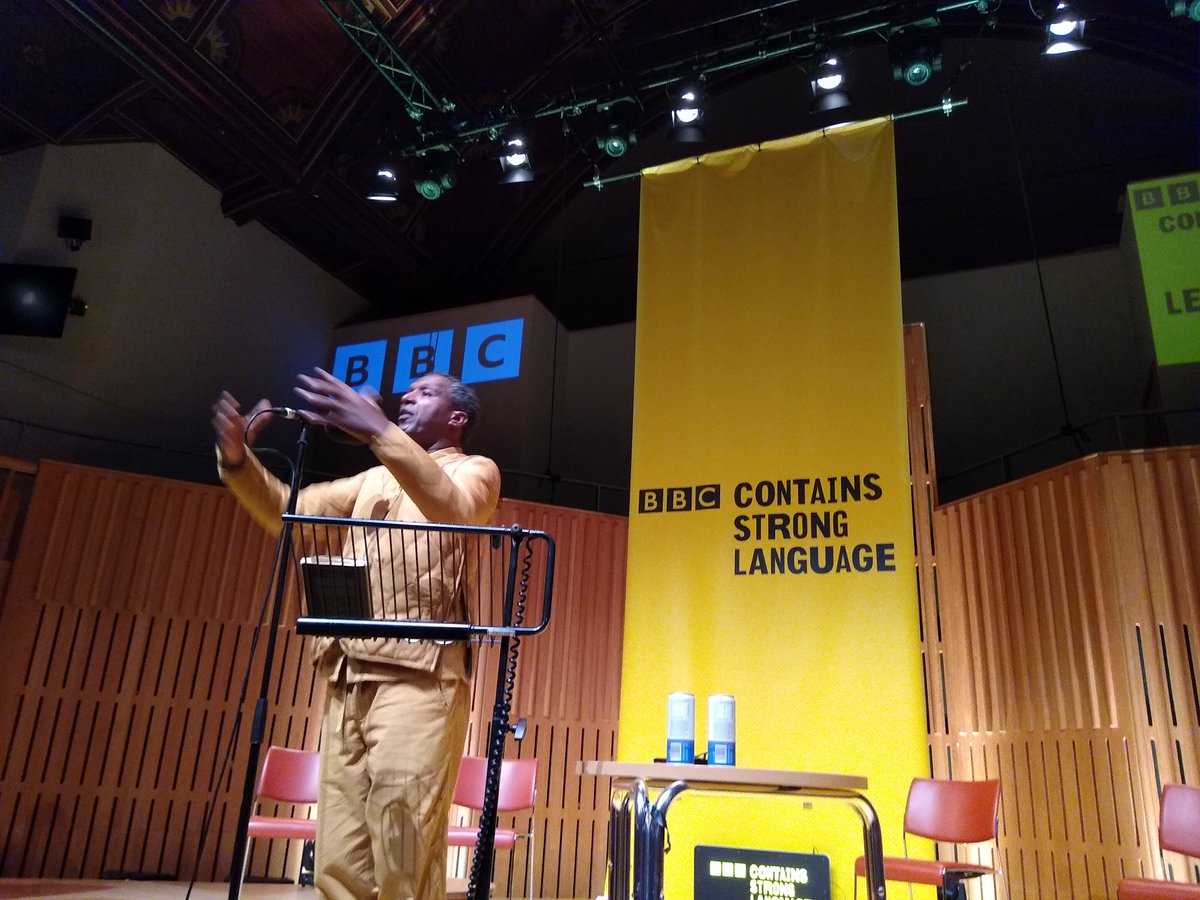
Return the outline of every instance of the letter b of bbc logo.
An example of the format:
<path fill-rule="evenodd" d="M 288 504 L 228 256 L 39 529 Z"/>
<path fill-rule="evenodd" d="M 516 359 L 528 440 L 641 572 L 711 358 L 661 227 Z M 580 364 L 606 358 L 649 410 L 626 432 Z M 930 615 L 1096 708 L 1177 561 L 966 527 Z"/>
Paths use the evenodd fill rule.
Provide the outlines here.
<path fill-rule="evenodd" d="M 519 376 L 524 319 L 512 320 L 469 326 L 463 331 L 463 354 L 460 378 L 465 384 L 514 378 Z M 393 356 L 395 364 L 391 389 L 392 393 L 403 393 L 414 380 L 433 372 L 450 373 L 451 358 L 455 343 L 455 330 L 447 329 L 395 338 Z M 389 356 L 389 339 L 336 347 L 332 373 L 358 391 L 368 386 L 383 394 L 384 367 Z"/>
<path fill-rule="evenodd" d="M 693 486 L 644 489 L 639 492 L 638 513 L 679 512 L 720 508 L 720 484 L 708 484 Z"/>

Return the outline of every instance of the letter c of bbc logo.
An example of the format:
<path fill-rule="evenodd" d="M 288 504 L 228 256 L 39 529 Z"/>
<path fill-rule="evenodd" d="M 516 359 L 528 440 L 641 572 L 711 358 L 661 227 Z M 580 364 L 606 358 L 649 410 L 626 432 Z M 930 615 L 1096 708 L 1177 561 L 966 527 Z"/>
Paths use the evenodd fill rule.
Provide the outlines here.
<path fill-rule="evenodd" d="M 692 486 L 645 489 L 639 491 L 638 513 L 679 512 L 720 508 L 720 496 L 721 492 L 719 483 Z"/>
<path fill-rule="evenodd" d="M 434 372 L 450 373 L 451 357 L 455 342 L 455 330 L 447 329 L 399 337 L 340 346 L 335 349 L 332 373 L 357 390 L 370 386 L 382 395 L 385 363 L 389 355 L 389 343 L 394 343 L 395 365 L 391 393 L 403 393 L 415 379 Z M 463 334 L 462 370 L 458 377 L 466 384 L 519 377 L 524 319 L 509 320 L 465 327 Z"/>

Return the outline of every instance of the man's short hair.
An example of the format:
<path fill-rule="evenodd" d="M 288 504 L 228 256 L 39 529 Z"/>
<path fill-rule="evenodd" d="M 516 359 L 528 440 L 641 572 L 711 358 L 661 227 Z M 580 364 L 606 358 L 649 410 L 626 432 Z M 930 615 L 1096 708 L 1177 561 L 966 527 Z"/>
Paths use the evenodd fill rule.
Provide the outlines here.
<path fill-rule="evenodd" d="M 481 409 L 480 402 L 475 390 L 456 377 L 443 374 L 449 384 L 449 396 L 454 409 L 465 413 L 467 420 L 463 427 L 462 436 L 464 442 L 473 430 L 480 414 Z"/>

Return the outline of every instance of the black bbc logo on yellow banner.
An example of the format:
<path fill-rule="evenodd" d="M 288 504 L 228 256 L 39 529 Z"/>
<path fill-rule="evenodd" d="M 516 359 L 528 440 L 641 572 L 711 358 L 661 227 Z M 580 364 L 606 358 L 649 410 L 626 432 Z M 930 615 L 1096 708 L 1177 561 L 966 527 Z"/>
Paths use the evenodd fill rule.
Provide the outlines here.
<path fill-rule="evenodd" d="M 765 900 L 784 897 L 799 900 L 831 900 L 830 862 L 828 855 L 785 852 L 704 845 L 697 845 L 695 849 L 694 900 Z"/>
<path fill-rule="evenodd" d="M 719 484 L 703 484 L 703 485 L 645 489 L 638 492 L 638 513 L 675 512 L 684 512 L 699 510 L 719 509 L 721 504 L 721 489 Z"/>

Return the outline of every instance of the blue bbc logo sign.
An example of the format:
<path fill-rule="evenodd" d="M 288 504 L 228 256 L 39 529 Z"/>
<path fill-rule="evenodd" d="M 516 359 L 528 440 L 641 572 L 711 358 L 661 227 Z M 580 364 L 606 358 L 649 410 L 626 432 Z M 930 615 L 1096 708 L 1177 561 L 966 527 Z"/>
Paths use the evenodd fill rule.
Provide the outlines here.
<path fill-rule="evenodd" d="M 524 319 L 513 319 L 466 327 L 463 337 L 462 369 L 459 376 L 464 383 L 475 383 L 519 377 Z M 455 330 L 445 330 L 404 336 L 397 339 L 392 357 L 395 362 L 391 393 L 403 393 L 414 380 L 432 372 L 450 373 L 451 357 L 455 342 Z M 384 371 L 389 355 L 389 340 L 379 340 L 337 347 L 331 372 L 357 390 L 369 387 L 382 394 Z"/>

